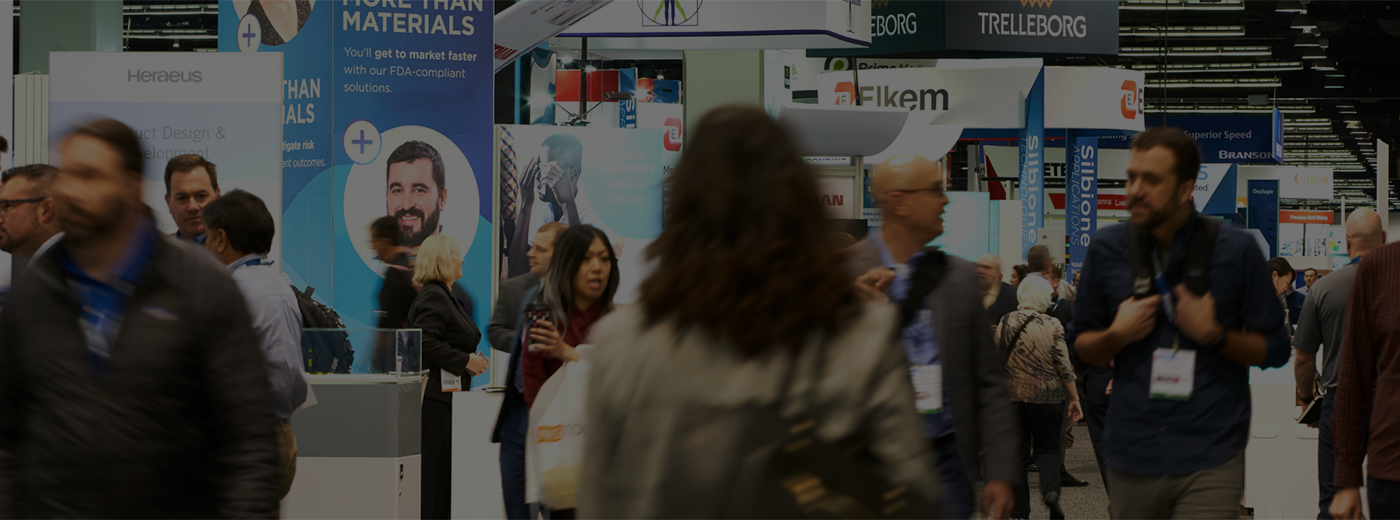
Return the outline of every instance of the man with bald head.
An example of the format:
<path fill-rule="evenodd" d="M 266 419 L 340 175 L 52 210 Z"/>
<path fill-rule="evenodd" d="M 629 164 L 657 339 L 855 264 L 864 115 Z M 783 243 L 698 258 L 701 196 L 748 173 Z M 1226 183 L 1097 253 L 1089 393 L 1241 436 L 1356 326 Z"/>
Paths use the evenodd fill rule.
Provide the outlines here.
<path fill-rule="evenodd" d="M 994 329 L 1003 316 L 1016 310 L 1018 305 L 1015 287 L 1008 283 L 1002 281 L 1002 270 L 1000 260 L 996 255 L 986 254 L 977 261 L 979 285 L 982 291 L 984 308 L 987 322 Z"/>
<path fill-rule="evenodd" d="M 883 215 L 884 226 L 870 230 L 869 238 L 849 247 L 846 268 L 861 294 L 872 300 L 904 303 L 901 338 L 921 400 L 920 416 L 925 436 L 930 439 L 946 489 L 952 518 L 972 518 L 976 502 L 971 482 L 985 464 L 986 472 L 981 507 L 982 515 L 997 519 L 1007 518 L 1013 499 L 1013 484 L 1021 475 L 1019 432 L 1014 411 L 1008 397 L 1002 359 L 992 342 L 981 299 L 976 265 L 926 246 L 944 232 L 943 212 L 947 202 L 943 166 L 920 157 L 895 157 L 877 167 L 872 176 L 872 190 Z"/>
<path fill-rule="evenodd" d="M 1315 282 L 1304 302 L 1292 345 L 1296 354 L 1294 366 L 1297 399 L 1300 406 L 1306 407 L 1312 400 L 1317 379 L 1316 358 L 1321 345 L 1323 356 L 1321 374 L 1321 385 L 1325 390 L 1319 421 L 1308 425 L 1320 429 L 1318 449 L 1319 507 L 1319 519 L 1330 518 L 1328 511 L 1335 493 L 1333 478 L 1335 467 L 1332 440 L 1332 416 L 1338 379 L 1339 360 L 1346 310 L 1358 264 L 1364 255 L 1384 244 L 1386 235 L 1377 212 L 1367 207 L 1354 211 L 1346 221 L 1346 243 L 1351 262 L 1341 269 Z"/>

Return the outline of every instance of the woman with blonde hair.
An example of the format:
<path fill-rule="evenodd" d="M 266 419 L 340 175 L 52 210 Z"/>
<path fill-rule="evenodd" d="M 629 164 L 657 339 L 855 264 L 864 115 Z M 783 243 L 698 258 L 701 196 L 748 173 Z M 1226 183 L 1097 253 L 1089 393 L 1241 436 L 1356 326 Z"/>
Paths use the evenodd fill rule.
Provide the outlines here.
<path fill-rule="evenodd" d="M 428 238 L 420 245 L 412 281 L 422 286 L 409 312 L 408 327 L 422 330 L 422 358 L 429 375 L 422 405 L 421 439 L 422 443 L 421 510 L 423 519 L 447 519 L 450 514 L 451 440 L 452 408 L 450 391 L 470 387 L 464 380 L 487 372 L 490 362 L 476 351 L 482 335 L 462 302 L 453 295 L 449 285 L 462 277 L 463 257 L 454 238 L 439 234 Z"/>
<path fill-rule="evenodd" d="M 1075 383 L 1075 375 L 1066 345 L 1064 328 L 1057 319 L 1045 313 L 1053 301 L 1053 288 L 1043 277 L 1032 276 L 1021 279 L 1017 294 L 1020 304 L 1019 310 L 1004 316 L 996 332 L 998 343 L 1006 351 L 1009 393 L 1018 410 L 1019 420 L 1025 440 L 1022 444 L 1023 468 L 1031 463 L 1029 446 L 1033 443 L 1040 472 L 1040 488 L 1051 519 L 1064 519 L 1064 514 L 1059 502 L 1061 477 L 1062 426 L 1067 412 L 1072 422 L 1077 422 L 1083 416 Z M 1030 512 L 1029 491 L 1024 475 L 1016 490 L 1016 502 L 1011 518 L 1028 518 Z"/>

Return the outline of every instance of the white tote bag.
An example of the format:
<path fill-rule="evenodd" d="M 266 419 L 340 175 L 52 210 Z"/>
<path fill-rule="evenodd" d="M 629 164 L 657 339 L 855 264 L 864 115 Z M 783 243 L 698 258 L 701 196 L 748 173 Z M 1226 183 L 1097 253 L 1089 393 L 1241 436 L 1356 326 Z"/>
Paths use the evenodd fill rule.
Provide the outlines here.
<path fill-rule="evenodd" d="M 544 383 L 531 408 L 527 433 L 526 460 L 527 503 L 539 502 L 555 509 L 575 508 L 577 504 L 577 495 L 584 445 L 588 368 L 588 354 L 593 345 L 579 345 L 576 350 L 580 358 L 578 362 L 565 364 Z"/>

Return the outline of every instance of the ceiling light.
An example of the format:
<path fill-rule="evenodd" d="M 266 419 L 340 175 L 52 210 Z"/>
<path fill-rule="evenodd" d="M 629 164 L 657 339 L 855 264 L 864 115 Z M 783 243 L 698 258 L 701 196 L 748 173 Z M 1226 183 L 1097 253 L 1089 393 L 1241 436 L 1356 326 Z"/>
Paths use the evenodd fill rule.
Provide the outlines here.
<path fill-rule="evenodd" d="M 1319 47 L 1313 46 L 1315 47 L 1305 47 L 1303 54 L 1303 59 L 1308 60 L 1316 60 L 1327 59 L 1327 54 Z"/>
<path fill-rule="evenodd" d="M 1324 71 L 1332 71 L 1337 70 L 1334 63 L 1329 59 L 1318 59 L 1312 62 L 1312 66 L 1313 70 Z"/>
<path fill-rule="evenodd" d="M 1270 56 L 1273 52 L 1270 46 L 1228 46 L 1224 47 L 1202 46 L 1200 47 L 1173 47 L 1166 50 L 1166 54 L 1172 56 Z M 1119 56 L 1160 56 L 1163 52 L 1163 47 L 1121 47 Z"/>
<path fill-rule="evenodd" d="M 1148 64 L 1133 64 L 1131 68 L 1148 74 L 1221 73 L 1262 72 L 1298 71 L 1303 69 L 1303 61 L 1275 61 L 1273 62 L 1234 62 L 1200 63 Z"/>
<path fill-rule="evenodd" d="M 1207 78 L 1194 80 L 1174 79 L 1169 79 L 1158 82 L 1149 83 L 1148 87 L 1167 88 L 1274 88 L 1282 86 L 1281 80 L 1277 78 Z"/>
<path fill-rule="evenodd" d="M 1320 47 L 1317 37 L 1313 35 L 1310 31 L 1305 31 L 1298 39 L 1294 45 L 1298 47 Z"/>
<path fill-rule="evenodd" d="M 1328 78 L 1324 84 L 1324 88 L 1331 89 L 1340 89 L 1346 87 L 1341 79 L 1342 78 Z"/>
<path fill-rule="evenodd" d="M 1122 0 L 1119 5 L 1119 10 L 1174 11 L 1240 11 L 1244 10 L 1243 0 L 1212 1 L 1204 2 L 1197 0 L 1182 1 L 1178 0 Z"/>
<path fill-rule="evenodd" d="M 1306 13 L 1299 13 L 1293 20 L 1289 27 L 1294 29 L 1309 30 L 1316 29 L 1318 26 L 1312 17 Z"/>
<path fill-rule="evenodd" d="M 1119 36 L 1162 37 L 1222 37 L 1245 36 L 1246 32 L 1244 26 L 1180 26 L 1164 27 L 1137 26 L 1133 27 L 1120 27 Z"/>
<path fill-rule="evenodd" d="M 1283 13 L 1302 13 L 1307 11 L 1299 0 L 1284 0 L 1279 2 L 1278 6 L 1276 8 L 1276 12 Z"/>

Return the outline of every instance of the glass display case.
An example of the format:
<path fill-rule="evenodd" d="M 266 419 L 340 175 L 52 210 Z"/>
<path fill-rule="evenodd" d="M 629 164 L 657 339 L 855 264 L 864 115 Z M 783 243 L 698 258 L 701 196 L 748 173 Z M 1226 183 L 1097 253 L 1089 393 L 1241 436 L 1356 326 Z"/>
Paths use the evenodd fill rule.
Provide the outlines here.
<path fill-rule="evenodd" d="M 400 377 L 417 377 L 423 373 L 421 350 L 422 333 L 420 329 L 304 329 L 302 336 L 302 352 L 307 374 Z"/>

